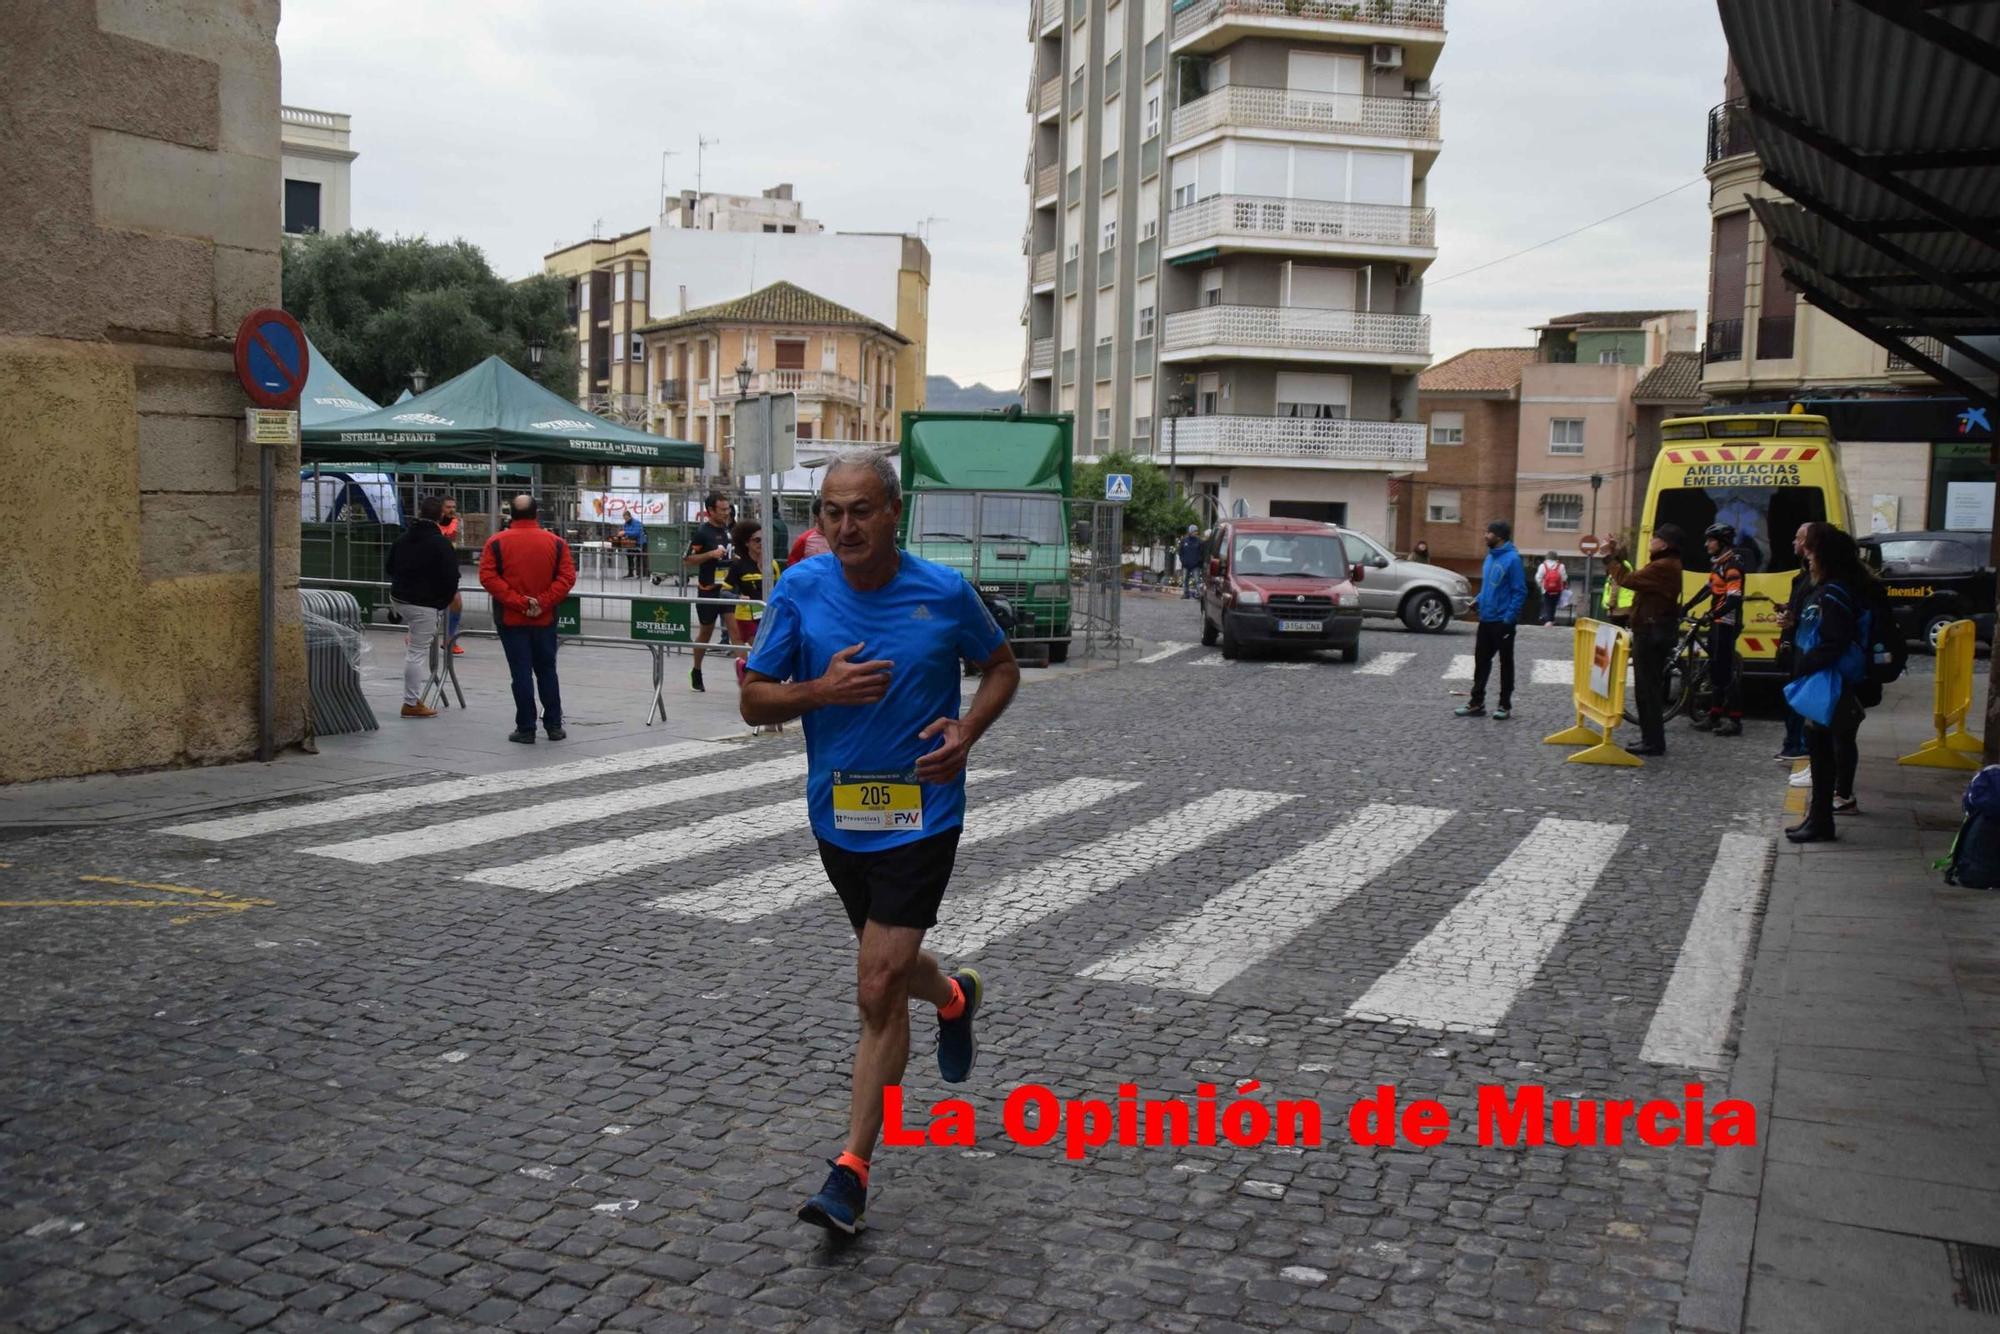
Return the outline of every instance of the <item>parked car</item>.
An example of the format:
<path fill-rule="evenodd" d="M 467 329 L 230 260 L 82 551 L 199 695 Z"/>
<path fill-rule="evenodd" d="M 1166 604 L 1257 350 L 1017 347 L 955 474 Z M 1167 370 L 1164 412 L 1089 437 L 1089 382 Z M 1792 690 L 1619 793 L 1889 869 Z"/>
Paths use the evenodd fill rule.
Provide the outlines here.
<path fill-rule="evenodd" d="M 1351 563 L 1365 567 L 1367 572 L 1359 587 L 1364 615 L 1399 618 L 1411 631 L 1436 633 L 1444 631 L 1453 619 L 1468 613 L 1474 601 L 1469 579 L 1436 565 L 1399 558 L 1370 536 L 1352 529 L 1341 530 Z"/>
<path fill-rule="evenodd" d="M 1952 531 L 1932 530 L 1870 534 L 1858 539 L 1864 560 L 1882 577 L 1896 614 L 1897 622 L 1906 639 L 1918 640 L 1932 650 L 1945 625 L 1961 619 L 1974 620 L 1978 642 L 1991 646 L 1995 627 L 1996 574 L 1991 559 L 1991 533 L 1987 531 Z"/>
<path fill-rule="evenodd" d="M 1361 599 L 1355 584 L 1362 579 L 1362 567 L 1350 563 L 1342 531 L 1332 525 L 1303 520 L 1243 518 L 1224 521 L 1208 536 L 1205 580 L 1200 602 L 1203 644 L 1220 644 L 1224 658 L 1236 659 L 1247 647 L 1337 649 L 1346 662 L 1357 661 L 1362 617 Z"/>

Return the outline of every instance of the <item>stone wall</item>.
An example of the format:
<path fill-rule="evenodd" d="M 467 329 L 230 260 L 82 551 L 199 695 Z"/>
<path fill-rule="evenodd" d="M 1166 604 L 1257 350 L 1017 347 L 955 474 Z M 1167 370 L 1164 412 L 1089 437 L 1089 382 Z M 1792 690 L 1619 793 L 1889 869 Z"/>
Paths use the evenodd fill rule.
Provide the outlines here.
<path fill-rule="evenodd" d="M 0 526 L 12 551 L 9 613 L 0 622 L 9 698 L 0 716 L 0 782 L 249 757 L 256 749 L 258 688 L 258 457 L 242 440 L 245 398 L 234 377 L 229 339 L 249 309 L 280 303 L 278 0 L 40 0 L 0 8 L 0 477 Z M 304 655 L 298 615 L 297 454 L 278 459 L 279 745 L 296 744 L 305 733 Z"/>

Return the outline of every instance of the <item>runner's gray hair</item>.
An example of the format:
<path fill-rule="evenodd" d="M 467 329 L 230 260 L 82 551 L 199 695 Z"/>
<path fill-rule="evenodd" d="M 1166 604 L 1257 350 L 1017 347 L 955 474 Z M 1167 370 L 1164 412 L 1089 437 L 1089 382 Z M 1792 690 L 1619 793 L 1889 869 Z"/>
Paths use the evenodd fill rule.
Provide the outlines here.
<path fill-rule="evenodd" d="M 822 481 L 822 490 L 825 482 L 834 472 L 849 469 L 863 469 L 871 472 L 882 488 L 886 502 L 892 505 L 901 504 L 902 494 L 898 464 L 892 455 L 878 450 L 870 450 L 843 456 L 829 467 Z"/>

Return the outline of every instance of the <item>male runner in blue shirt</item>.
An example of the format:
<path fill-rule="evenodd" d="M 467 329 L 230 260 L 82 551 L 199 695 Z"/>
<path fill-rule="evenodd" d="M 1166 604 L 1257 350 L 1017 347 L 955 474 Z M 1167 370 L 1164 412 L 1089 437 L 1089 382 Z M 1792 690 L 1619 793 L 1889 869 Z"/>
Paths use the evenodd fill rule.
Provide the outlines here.
<path fill-rule="evenodd" d="M 882 1089 L 902 1079 L 908 1057 L 910 996 L 939 1007 L 939 1072 L 948 1083 L 966 1079 L 976 1055 L 972 1026 L 984 985 L 971 967 L 946 974 L 922 945 L 951 876 L 964 813 L 964 771 L 969 749 L 1005 710 L 1019 684 L 1019 670 L 1003 633 L 963 574 L 899 550 L 895 538 L 903 503 L 896 465 L 884 455 L 868 455 L 831 466 L 822 483 L 821 524 L 836 560 L 802 562 L 775 585 L 748 663 L 740 712 L 753 727 L 803 717 L 808 753 L 807 801 L 822 860 L 859 940 L 858 1001 L 863 1027 L 854 1062 L 848 1139 L 821 1191 L 800 1208 L 800 1219 L 851 1235 L 863 1222 L 869 1166 L 883 1123 Z M 964 717 L 959 717 L 961 661 L 982 667 L 981 684 Z"/>

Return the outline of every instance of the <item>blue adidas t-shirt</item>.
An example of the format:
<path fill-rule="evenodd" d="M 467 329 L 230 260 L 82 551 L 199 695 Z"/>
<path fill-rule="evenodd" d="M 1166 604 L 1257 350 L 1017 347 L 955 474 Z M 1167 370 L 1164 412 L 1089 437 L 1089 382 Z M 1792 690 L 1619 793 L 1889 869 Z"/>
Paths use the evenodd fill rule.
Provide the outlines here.
<path fill-rule="evenodd" d="M 818 838 L 851 851 L 876 851 L 912 841 L 961 825 L 964 811 L 964 774 L 945 784 L 921 786 L 922 830 L 837 828 L 834 813 L 834 775 L 906 773 L 942 739 L 919 740 L 919 733 L 937 719 L 959 717 L 961 661 L 985 662 L 1006 639 L 970 583 L 957 570 L 902 552 L 897 575 L 881 589 L 861 593 L 849 586 L 838 558 L 828 555 L 805 560 L 786 571 L 774 587 L 747 668 L 775 680 L 807 681 L 823 676 L 835 652 L 859 643 L 854 662 L 887 659 L 893 663 L 887 695 L 871 706 L 827 706 L 803 715 L 809 762 L 807 790 L 812 827 Z"/>

